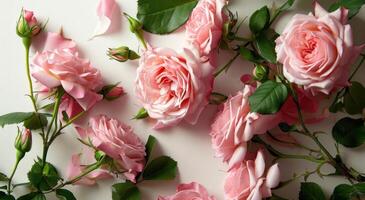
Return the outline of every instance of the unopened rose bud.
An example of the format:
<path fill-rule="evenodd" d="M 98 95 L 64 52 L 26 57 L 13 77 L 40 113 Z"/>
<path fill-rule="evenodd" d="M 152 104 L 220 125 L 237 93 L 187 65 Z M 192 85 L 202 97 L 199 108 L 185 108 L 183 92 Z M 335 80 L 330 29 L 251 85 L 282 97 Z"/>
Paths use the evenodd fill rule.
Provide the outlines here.
<path fill-rule="evenodd" d="M 122 46 L 123 47 L 115 48 L 109 48 L 108 53 L 108 55 L 110 58 L 120 62 L 124 62 L 128 60 L 134 60 L 139 58 L 140 57 L 137 53 L 132 50 L 131 51 L 128 47 Z"/>
<path fill-rule="evenodd" d="M 129 28 L 130 26 L 130 31 L 133 33 L 140 33 L 141 29 L 142 31 L 143 24 L 139 21 L 136 19 L 125 13 L 124 14 L 128 20 L 130 25 Z"/>
<path fill-rule="evenodd" d="M 30 130 L 29 129 L 25 129 L 25 130 L 22 134 L 19 130 L 15 142 L 15 147 L 17 151 L 17 155 L 18 159 L 21 159 L 25 154 L 26 153 L 30 151 L 32 146 L 32 134 Z"/>
<path fill-rule="evenodd" d="M 123 87 L 117 86 L 113 88 L 105 95 L 105 98 L 108 100 L 113 100 L 118 98 L 124 94 L 125 94 L 124 89 L 122 88 Z"/>
<path fill-rule="evenodd" d="M 254 69 L 253 73 L 254 79 L 261 82 L 267 80 L 269 72 L 268 68 L 264 66 L 260 65 L 256 65 L 256 67 Z"/>
<path fill-rule="evenodd" d="M 24 10 L 22 10 L 22 11 L 17 24 L 17 33 L 20 37 L 25 38 L 30 38 L 38 34 L 42 29 L 40 22 L 39 24 L 38 22 L 32 11 Z"/>

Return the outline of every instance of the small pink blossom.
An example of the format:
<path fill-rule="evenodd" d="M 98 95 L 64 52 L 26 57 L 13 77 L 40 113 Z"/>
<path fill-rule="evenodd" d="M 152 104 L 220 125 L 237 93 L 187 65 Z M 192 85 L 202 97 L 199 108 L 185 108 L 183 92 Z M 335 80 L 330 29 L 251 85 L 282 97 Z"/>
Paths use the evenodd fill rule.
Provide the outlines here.
<path fill-rule="evenodd" d="M 280 173 L 279 169 L 278 164 L 275 164 L 268 169 L 265 176 L 265 162 L 263 153 L 260 149 L 257 153 L 255 160 L 249 160 L 245 161 L 240 165 L 233 168 L 229 170 L 228 175 L 225 180 L 224 186 L 224 190 L 225 196 L 227 200 L 260 200 L 272 196 L 271 189 L 276 187 L 279 183 L 280 179 Z"/>
<path fill-rule="evenodd" d="M 246 85 L 243 90 L 239 92 L 234 96 L 229 98 L 224 105 L 223 109 L 218 114 L 212 126 L 211 132 L 210 134 L 212 138 L 212 145 L 216 156 L 223 159 L 224 162 L 228 162 L 230 168 L 234 167 L 244 160 L 247 150 L 247 143 L 255 134 L 263 134 L 268 130 L 276 126 L 281 121 L 280 115 L 262 115 L 250 111 L 248 97 L 253 93 L 254 89 L 252 86 Z"/>
<path fill-rule="evenodd" d="M 329 13 L 316 2 L 314 4 L 314 14 L 310 13 L 309 15 L 298 14 L 294 16 L 284 30 L 282 34 L 276 41 L 276 51 L 278 55 L 278 61 L 283 64 L 283 72 L 285 77 L 291 82 L 304 86 L 304 89 L 309 91 L 315 95 L 319 93 L 330 94 L 332 91 L 342 87 L 348 86 L 348 80 L 351 65 L 354 63 L 365 45 L 359 46 L 355 46 L 354 44 L 351 26 L 347 24 L 348 10 L 343 7 L 331 13 Z"/>
<path fill-rule="evenodd" d="M 81 179 L 74 183 L 74 185 L 85 185 L 90 186 L 95 185 L 97 180 L 112 178 L 113 177 L 108 170 L 102 169 L 98 169 L 96 170 L 81 178 Z M 67 174 L 68 176 L 68 180 L 71 180 L 78 176 L 86 170 L 87 166 L 88 165 L 85 165 L 81 164 L 81 154 L 76 154 L 72 156 L 71 161 L 68 166 Z"/>
<path fill-rule="evenodd" d="M 118 171 L 126 171 L 124 174 L 129 181 L 135 182 L 135 178 L 138 173 L 142 172 L 145 164 L 145 147 L 143 143 L 138 136 L 134 133 L 130 127 L 116 119 L 110 118 L 103 115 L 91 118 L 89 122 L 89 127 L 84 129 L 84 128 L 77 127 L 77 130 L 81 138 L 86 141 L 90 140 L 93 146 L 97 149 L 105 153 L 109 157 L 113 158 L 118 167 Z"/>
<path fill-rule="evenodd" d="M 215 200 L 215 198 L 214 197 L 209 195 L 206 189 L 201 185 L 195 182 L 191 182 L 193 183 L 185 184 L 180 184 L 177 189 L 177 193 L 173 195 L 164 197 L 161 196 L 157 199 L 160 200 Z"/>
<path fill-rule="evenodd" d="M 199 53 L 194 48 L 190 49 L 184 49 L 183 54 L 179 54 L 171 49 L 165 48 L 158 48 L 148 47 L 142 54 L 137 72 L 136 86 L 135 90 L 137 98 L 141 104 L 147 111 L 150 117 L 157 120 L 157 122 L 154 127 L 156 129 L 175 125 L 184 120 L 192 124 L 196 123 L 200 114 L 207 104 L 212 87 L 213 81 L 213 67 L 207 62 L 201 64 Z"/>
<path fill-rule="evenodd" d="M 198 45 L 203 60 L 210 56 L 211 52 L 216 49 L 218 45 L 222 35 L 222 30 L 225 17 L 223 13 L 223 8 L 227 1 L 225 0 L 201 0 L 198 4 L 194 9 L 190 17 L 185 26 L 186 30 L 186 35 L 187 41 L 191 44 Z"/>
<path fill-rule="evenodd" d="M 113 100 L 120 97 L 121 96 L 125 94 L 123 87 L 119 86 L 115 86 L 117 87 L 114 87 L 103 97 L 109 100 Z"/>
<path fill-rule="evenodd" d="M 41 25 L 37 20 L 32 11 L 27 10 L 23 9 L 21 15 L 19 22 L 18 20 L 17 29 L 17 33 L 21 35 L 23 37 L 31 37 L 37 35 L 42 29 Z"/>

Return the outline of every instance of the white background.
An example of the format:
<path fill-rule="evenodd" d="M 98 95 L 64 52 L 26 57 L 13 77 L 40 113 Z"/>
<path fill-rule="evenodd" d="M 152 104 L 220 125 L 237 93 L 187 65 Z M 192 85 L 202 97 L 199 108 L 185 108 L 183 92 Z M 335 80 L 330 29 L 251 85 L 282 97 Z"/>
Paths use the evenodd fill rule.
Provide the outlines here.
<path fill-rule="evenodd" d="M 93 31 L 96 21 L 96 7 L 99 0 L 34 0 L 30 1 L 10 0 L 1 0 L 0 5 L 0 89 L 1 95 L 0 114 L 17 111 L 28 111 L 33 110 L 29 100 L 25 95 L 28 89 L 25 73 L 23 48 L 20 40 L 15 33 L 15 24 L 22 6 L 27 9 L 34 10 L 39 20 L 45 22 L 48 18 L 47 30 L 57 32 L 62 26 L 66 36 L 75 40 L 83 56 L 90 59 L 94 66 L 101 70 L 105 82 L 112 83 L 120 81 L 128 94 L 122 98 L 113 102 L 103 102 L 97 105 L 90 115 L 105 114 L 115 117 L 131 125 L 139 136 L 146 141 L 148 135 L 152 134 L 158 138 L 159 142 L 155 155 L 166 154 L 177 160 L 179 169 L 178 177 L 174 181 L 146 182 L 139 185 L 144 200 L 150 200 L 157 199 L 158 195 L 168 195 L 174 193 L 176 186 L 180 183 L 196 181 L 204 185 L 218 200 L 223 199 L 222 186 L 226 168 L 219 159 L 213 158 L 213 152 L 210 146 L 209 127 L 216 111 L 216 106 L 209 106 L 202 115 L 198 124 L 194 126 L 183 124 L 176 127 L 157 132 L 151 129 L 153 122 L 129 120 L 138 111 L 139 107 L 136 103 L 133 91 L 137 62 L 118 63 L 107 58 L 106 53 L 107 48 L 124 45 L 136 50 L 140 47 L 134 36 L 129 32 L 126 20 L 119 16 L 121 25 L 116 27 L 113 33 L 88 41 Z M 83 147 L 77 142 L 75 131 L 70 127 L 66 134 L 60 137 L 50 149 L 49 158 L 50 162 L 56 165 L 62 175 L 65 175 L 66 168 L 72 154 L 80 152 Z M 233 94 L 243 87 L 239 80 L 240 75 L 252 71 L 251 64 L 238 60 L 227 74 L 223 75 L 216 81 L 215 90 L 227 94 Z M 13 143 L 16 133 L 16 126 L 10 126 L 0 129 L 0 171 L 9 174 L 14 161 L 14 153 Z M 111 186 L 114 181 L 103 181 L 95 187 L 70 187 L 78 199 L 87 200 L 111 199 Z M 271 5 L 274 1 L 278 6 L 284 1 L 256 0 L 232 0 L 230 7 L 233 11 L 238 11 L 241 17 L 248 16 L 255 10 L 266 4 Z M 30 168 L 36 156 L 41 154 L 41 143 L 38 136 L 34 135 L 33 149 L 22 162 L 14 180 L 18 183 L 26 181 L 26 173 Z M 182 30 L 167 36 L 146 36 L 147 40 L 156 46 L 163 46 L 178 49 L 182 46 Z M 283 180 L 292 176 L 293 172 L 302 172 L 307 169 L 314 167 L 297 161 L 282 161 L 280 165 L 283 176 Z M 365 170 L 363 165 L 365 148 L 361 147 L 354 150 L 342 152 L 345 160 L 361 170 Z M 357 44 L 365 40 L 364 27 L 365 11 L 363 8 L 361 12 L 352 22 Z M 327 178 L 323 180 L 315 176 L 309 180 L 318 181 L 329 195 L 335 185 L 346 181 L 335 178 Z M 133 16 L 136 14 L 136 0 L 118 0 L 121 10 Z M 276 193 L 288 198 L 297 199 L 299 183 L 294 183 Z M 311 0 L 298 0 L 294 7 L 295 12 L 308 13 L 311 9 Z M 315 129 L 329 131 L 331 126 L 340 116 L 331 116 Z M 276 27 L 279 33 L 293 14 L 293 10 L 282 17 Z M 219 55 L 221 64 L 225 62 L 233 55 L 223 52 Z M 321 137 L 329 144 L 333 152 L 331 135 Z M 357 74 L 357 80 L 364 77 L 364 69 Z M 331 1 L 319 0 L 326 8 Z M 247 25 L 243 26 L 242 35 L 247 34 Z M 20 190 L 15 191 L 17 195 L 25 191 Z"/>

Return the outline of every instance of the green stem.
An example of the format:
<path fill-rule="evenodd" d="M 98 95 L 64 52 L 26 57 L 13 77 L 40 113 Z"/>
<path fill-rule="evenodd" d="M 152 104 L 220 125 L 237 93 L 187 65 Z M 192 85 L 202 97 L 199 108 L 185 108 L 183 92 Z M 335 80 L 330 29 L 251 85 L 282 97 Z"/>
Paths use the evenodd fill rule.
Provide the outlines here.
<path fill-rule="evenodd" d="M 290 142 L 281 140 L 280 139 L 275 137 L 271 132 L 267 131 L 267 133 L 269 136 L 271 138 L 276 141 L 280 143 L 292 145 L 306 150 L 312 152 L 320 152 L 320 150 L 317 150 L 306 146 L 299 143 Z"/>
<path fill-rule="evenodd" d="M 365 60 L 365 55 L 361 55 L 362 57 L 361 61 L 360 62 L 356 67 L 352 74 L 350 75 L 349 80 L 350 82 L 354 76 L 360 68 L 364 62 Z"/>
<path fill-rule="evenodd" d="M 61 184 L 46 192 L 44 193 L 50 193 L 56 191 L 56 190 L 61 188 L 67 185 L 73 184 L 80 180 L 81 179 L 85 176 L 94 171 L 97 169 L 101 168 L 100 167 L 104 162 L 106 158 L 106 156 L 104 156 L 98 161 L 88 166 L 85 171 L 84 171 L 79 175 L 72 179 Z"/>
<path fill-rule="evenodd" d="M 227 70 L 238 57 L 240 54 L 238 51 L 235 56 L 228 61 L 228 63 L 221 68 L 216 72 L 212 75 L 215 77 L 219 76 L 222 72 Z"/>
<path fill-rule="evenodd" d="M 21 159 L 23 158 L 17 156 L 16 159 L 16 161 L 11 174 L 8 181 L 7 192 L 10 196 L 11 190 L 11 186 L 12 180 L 14 176 L 16 171 Z"/>
<path fill-rule="evenodd" d="M 254 142 L 264 145 L 266 148 L 270 153 L 278 158 L 285 159 L 300 159 L 305 160 L 316 163 L 323 163 L 324 160 L 318 159 L 311 156 L 305 155 L 300 155 L 286 154 L 281 152 L 277 150 L 272 146 L 268 144 L 259 137 L 257 136 L 256 136 L 251 140 Z"/>
<path fill-rule="evenodd" d="M 141 30 L 138 34 L 137 32 L 136 35 L 138 39 L 142 44 L 145 49 L 147 49 L 147 45 L 143 36 L 143 32 Z"/>
<path fill-rule="evenodd" d="M 26 54 L 26 71 L 29 87 L 29 95 L 31 98 L 34 109 L 36 112 L 38 111 L 35 100 L 34 96 L 33 85 L 30 73 L 29 55 L 30 52 L 31 40 L 30 38 L 22 38 L 23 44 L 25 48 Z"/>

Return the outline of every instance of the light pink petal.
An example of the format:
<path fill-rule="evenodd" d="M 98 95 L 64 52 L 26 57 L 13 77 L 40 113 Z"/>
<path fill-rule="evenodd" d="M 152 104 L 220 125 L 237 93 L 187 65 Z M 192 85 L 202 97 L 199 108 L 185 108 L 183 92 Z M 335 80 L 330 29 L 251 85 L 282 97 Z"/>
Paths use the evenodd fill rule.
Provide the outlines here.
<path fill-rule="evenodd" d="M 316 1 L 314 1 L 314 6 L 313 4 L 314 8 L 314 15 L 318 18 L 319 18 L 328 14 L 328 12 Z"/>
<path fill-rule="evenodd" d="M 229 161 L 229 169 L 230 169 L 238 165 L 244 160 L 247 150 L 247 148 L 246 143 L 242 143 L 239 147 L 236 148 L 232 156 Z"/>
<path fill-rule="evenodd" d="M 266 182 L 266 186 L 269 188 L 274 188 L 279 185 L 280 179 L 280 171 L 277 163 L 270 167 L 267 173 Z"/>
<path fill-rule="evenodd" d="M 97 13 L 98 19 L 96 27 L 93 34 L 92 38 L 105 34 L 109 29 L 110 25 L 111 25 L 112 21 L 113 14 L 116 9 L 117 4 L 116 4 L 115 0 L 100 0 L 97 9 Z"/>
<path fill-rule="evenodd" d="M 255 170 L 256 176 L 257 178 L 262 177 L 265 171 L 265 162 L 263 153 L 261 149 L 257 152 L 257 155 L 255 161 Z"/>
<path fill-rule="evenodd" d="M 37 51 L 41 52 L 42 51 L 52 51 L 58 49 L 69 49 L 73 51 L 76 51 L 76 43 L 70 39 L 65 38 L 62 34 L 58 33 L 50 32 L 42 32 L 39 36 L 35 38 L 35 39 L 32 43 L 32 47 Z"/>

